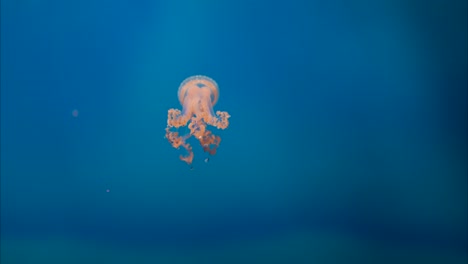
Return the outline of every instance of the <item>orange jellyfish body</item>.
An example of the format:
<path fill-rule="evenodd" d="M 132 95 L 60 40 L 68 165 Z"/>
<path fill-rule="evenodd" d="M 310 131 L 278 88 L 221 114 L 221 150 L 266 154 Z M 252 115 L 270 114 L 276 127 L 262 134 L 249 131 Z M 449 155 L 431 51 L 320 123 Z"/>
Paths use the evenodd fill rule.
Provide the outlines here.
<path fill-rule="evenodd" d="M 218 86 L 214 80 L 208 77 L 200 75 L 196 75 L 188 78 L 183 81 L 179 87 L 178 94 L 179 101 L 182 106 L 182 112 L 177 109 L 169 109 L 166 132 L 166 137 L 174 148 L 184 147 L 189 153 L 185 156 L 180 155 L 180 159 L 184 161 L 188 164 L 192 163 L 194 156 L 191 145 L 187 143 L 187 139 L 193 136 L 200 142 L 205 152 L 209 152 L 212 156 L 215 154 L 221 140 L 219 136 L 213 135 L 207 128 L 207 124 L 215 127 L 219 129 L 223 129 L 227 128 L 229 124 L 228 120 L 230 116 L 227 112 L 217 111 L 215 114 L 212 107 L 217 103 L 219 96 Z M 190 133 L 184 136 L 180 136 L 178 132 L 171 131 L 171 128 L 178 128 L 182 126 L 188 126 Z"/>

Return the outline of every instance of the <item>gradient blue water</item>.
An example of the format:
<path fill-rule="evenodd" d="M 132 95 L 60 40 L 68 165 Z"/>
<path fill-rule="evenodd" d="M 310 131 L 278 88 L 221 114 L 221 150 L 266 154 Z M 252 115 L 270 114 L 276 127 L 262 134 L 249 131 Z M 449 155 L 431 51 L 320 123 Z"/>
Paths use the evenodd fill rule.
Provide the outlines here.
<path fill-rule="evenodd" d="M 432 261 L 466 263 L 467 233 L 467 101 L 467 1 L 304 1 L 19 1 L 1 0 L 1 263 L 76 263 L 145 261 L 203 263 L 311 263 L 379 263 Z M 228 130 L 214 132 L 223 137 L 218 152 L 207 164 L 200 145 L 195 144 L 194 171 L 184 164 L 164 137 L 168 108 L 179 107 L 177 88 L 186 77 L 198 74 L 208 75 L 220 85 L 220 99 L 214 110 L 228 111 L 232 116 Z"/>

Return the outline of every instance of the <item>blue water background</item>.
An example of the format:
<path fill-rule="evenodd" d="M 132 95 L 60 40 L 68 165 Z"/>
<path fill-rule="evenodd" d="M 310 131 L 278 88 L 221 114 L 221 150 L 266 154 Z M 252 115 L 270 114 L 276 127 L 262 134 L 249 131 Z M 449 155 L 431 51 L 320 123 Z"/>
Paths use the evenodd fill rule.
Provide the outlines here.
<path fill-rule="evenodd" d="M 467 1 L 422 1 L 156 1 L 63 1 L 1 0 L 1 263 L 416 263 L 466 263 L 467 246 Z M 231 113 L 229 129 L 212 131 L 222 137 L 218 153 L 205 163 L 206 156 L 196 141 L 192 141 L 195 154 L 193 170 L 177 158 L 182 152 L 172 148 L 164 137 L 168 108 L 180 108 L 177 96 L 178 86 L 187 76 L 205 74 L 218 82 L 221 95 L 215 109 Z"/>

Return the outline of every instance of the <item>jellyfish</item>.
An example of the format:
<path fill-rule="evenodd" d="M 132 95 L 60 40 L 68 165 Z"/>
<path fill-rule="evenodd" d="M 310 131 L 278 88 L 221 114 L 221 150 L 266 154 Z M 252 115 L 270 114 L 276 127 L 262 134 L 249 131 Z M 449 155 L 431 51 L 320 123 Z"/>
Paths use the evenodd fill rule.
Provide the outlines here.
<path fill-rule="evenodd" d="M 175 109 L 169 109 L 166 130 L 166 137 L 169 142 L 174 148 L 178 149 L 182 147 L 187 151 L 187 155 L 180 155 L 180 159 L 190 165 L 194 157 L 192 146 L 186 141 L 192 136 L 199 141 L 204 151 L 211 155 L 215 155 L 221 140 L 219 136 L 213 134 L 206 126 L 209 125 L 223 130 L 227 128 L 229 124 L 228 120 L 230 116 L 227 112 L 221 111 L 214 113 L 213 106 L 217 103 L 219 96 L 218 85 L 214 80 L 206 76 L 197 75 L 189 77 L 182 82 L 178 90 L 178 97 L 179 101 L 182 106 L 182 111 Z M 187 126 L 191 132 L 186 135 L 180 135 L 175 129 L 183 126 Z"/>

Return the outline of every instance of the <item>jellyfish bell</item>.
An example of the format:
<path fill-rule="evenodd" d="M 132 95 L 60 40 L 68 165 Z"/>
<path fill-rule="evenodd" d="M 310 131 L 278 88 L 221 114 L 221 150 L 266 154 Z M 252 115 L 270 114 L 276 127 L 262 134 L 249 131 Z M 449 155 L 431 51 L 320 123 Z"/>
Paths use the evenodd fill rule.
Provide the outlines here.
<path fill-rule="evenodd" d="M 180 85 L 178 91 L 178 96 L 180 104 L 184 105 L 185 98 L 187 97 L 187 93 L 195 91 L 200 90 L 199 93 L 201 93 L 208 89 L 210 94 L 211 104 L 213 107 L 217 103 L 219 96 L 219 91 L 217 83 L 212 79 L 206 76 L 200 75 L 197 75 L 186 78 Z M 196 87 L 199 89 L 192 89 Z"/>

